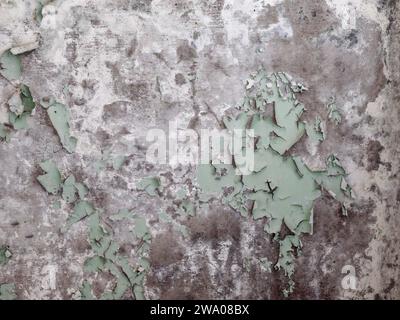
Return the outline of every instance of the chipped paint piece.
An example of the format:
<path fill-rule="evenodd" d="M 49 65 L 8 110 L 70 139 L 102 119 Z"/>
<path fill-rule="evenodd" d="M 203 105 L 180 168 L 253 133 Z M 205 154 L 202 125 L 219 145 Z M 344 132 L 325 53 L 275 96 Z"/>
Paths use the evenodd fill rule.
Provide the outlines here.
<path fill-rule="evenodd" d="M 8 103 L 9 109 L 9 121 L 15 130 L 25 129 L 28 127 L 27 120 L 32 113 L 35 107 L 35 103 L 32 97 L 29 87 L 23 84 L 21 84 L 18 89 L 13 96 L 9 99 Z"/>
<path fill-rule="evenodd" d="M 12 50 L 7 50 L 1 55 L 0 60 L 0 74 L 7 79 L 7 80 L 12 81 L 20 79 L 20 78 L 22 74 L 22 70 L 21 59 L 19 55 L 15 55 L 10 51 Z"/>
<path fill-rule="evenodd" d="M 38 0 L 36 4 L 35 10 L 34 14 L 36 22 L 40 25 L 43 19 L 43 15 L 42 12 L 44 5 L 45 0 Z"/>
<path fill-rule="evenodd" d="M 76 181 L 74 176 L 72 175 L 71 175 L 64 181 L 62 195 L 63 199 L 68 203 L 72 203 L 76 201 L 76 190 L 75 185 Z"/>
<path fill-rule="evenodd" d="M 15 285 L 13 284 L 0 284 L 0 300 L 15 300 L 17 297 L 15 293 Z"/>
<path fill-rule="evenodd" d="M 56 195 L 58 194 L 62 186 L 61 175 L 56 165 L 51 160 L 47 160 L 47 161 L 41 163 L 40 165 L 41 169 L 45 172 L 45 174 L 37 177 L 37 179 L 39 182 L 47 192 L 51 194 Z"/>
<path fill-rule="evenodd" d="M 47 112 L 52 124 L 56 131 L 60 139 L 61 143 L 65 150 L 66 150 L 70 153 L 74 153 L 77 143 L 77 138 L 70 136 L 70 123 L 69 114 L 67 108 L 63 104 L 56 102 L 52 102 L 54 103 L 48 105 Z"/>
<path fill-rule="evenodd" d="M 0 124 L 0 140 L 4 141 L 8 143 L 10 141 L 11 137 L 11 131 L 5 124 L 1 123 Z"/>
<path fill-rule="evenodd" d="M 254 219 L 266 219 L 265 229 L 266 233 L 274 235 L 274 239 L 279 243 L 279 257 L 274 269 L 282 270 L 288 279 L 288 287 L 284 289 L 284 294 L 290 294 L 294 289 L 295 284 L 292 278 L 295 268 L 295 252 L 299 253 L 301 247 L 300 234 L 313 234 L 313 211 L 314 201 L 321 196 L 321 190 L 326 190 L 346 208 L 346 204 L 352 196 L 351 189 L 345 180 L 346 174 L 338 159 L 332 155 L 326 160 L 326 168 L 320 171 L 311 171 L 299 157 L 286 154 L 306 133 L 313 142 L 320 142 L 326 139 L 322 122 L 318 117 L 312 126 L 299 120 L 306 107 L 296 99 L 296 94 L 308 90 L 305 86 L 295 82 L 291 76 L 283 72 L 269 73 L 261 70 L 252 76 L 251 86 L 247 86 L 246 95 L 239 109 L 240 113 L 235 118 L 227 117 L 223 120 L 228 130 L 251 127 L 258 140 L 254 152 L 254 171 L 242 176 L 233 165 L 199 165 L 197 172 L 197 182 L 203 193 L 222 194 L 222 201 L 246 217 L 249 210 Z M 281 239 L 280 233 L 284 225 L 292 233 Z M 264 116 L 268 108 L 272 108 L 273 116 Z M 252 201 L 251 210 L 246 205 L 246 201 Z"/>
<path fill-rule="evenodd" d="M 88 192 L 87 188 L 84 184 L 77 182 L 74 176 L 70 175 L 64 182 L 63 187 L 62 198 L 68 203 L 74 203 L 77 199 L 77 194 L 80 199 L 83 200 L 86 196 Z"/>
<path fill-rule="evenodd" d="M 320 117 L 316 117 L 316 118 L 313 124 L 309 124 L 308 122 L 304 122 L 305 124 L 306 133 L 308 137 L 307 146 L 307 148 L 311 155 L 315 155 L 317 151 L 317 148 L 320 143 L 326 139 L 326 131 L 324 122 L 322 121 Z"/>
<path fill-rule="evenodd" d="M 331 97 L 329 103 L 327 104 L 328 114 L 328 119 L 333 122 L 336 125 L 340 124 L 342 120 L 342 117 L 340 112 L 336 104 L 335 98 L 333 97 Z"/>
<path fill-rule="evenodd" d="M 95 212 L 95 210 L 93 206 L 90 202 L 82 200 L 78 202 L 75 206 L 72 214 L 68 217 L 67 224 L 66 228 L 68 229 L 69 228 L 74 224 L 82 220 L 91 215 Z"/>
<path fill-rule="evenodd" d="M 161 184 L 160 179 L 157 177 L 146 177 L 148 178 L 143 178 L 137 185 L 138 190 L 145 191 L 150 195 L 152 196 L 156 196 L 158 191 L 160 190 Z"/>
<path fill-rule="evenodd" d="M 83 199 L 89 190 L 82 184 L 78 183 L 73 175 L 69 175 L 63 185 L 61 182 L 61 176 L 57 168 L 58 178 L 58 192 L 62 185 L 63 188 L 62 197 L 68 203 L 75 203 L 74 209 L 68 218 L 66 225 L 61 232 L 66 232 L 73 224 L 86 219 L 87 225 L 89 232 L 88 239 L 92 249 L 93 255 L 85 260 L 83 268 L 85 272 L 100 273 L 106 273 L 114 276 L 114 286 L 112 290 L 105 289 L 99 298 L 93 294 L 91 284 L 87 281 L 84 282 L 79 290 L 81 299 L 121 299 L 127 295 L 132 296 L 137 299 L 144 299 L 143 288 L 143 284 L 146 274 L 150 268 L 148 257 L 150 247 L 151 237 L 145 219 L 141 217 L 137 217 L 127 209 L 120 210 L 118 214 L 110 217 L 110 221 L 118 221 L 128 218 L 133 220 L 134 224 L 133 234 L 140 240 L 136 251 L 137 257 L 136 267 L 132 267 L 127 257 L 122 256 L 119 252 L 119 244 L 113 240 L 112 234 L 109 230 L 108 224 L 105 224 L 102 216 L 103 210 L 95 208 L 92 203 Z M 50 166 L 47 162 L 43 168 L 54 173 L 56 169 L 54 163 Z"/>
<path fill-rule="evenodd" d="M 143 238 L 149 231 L 145 219 L 141 217 L 137 217 L 136 219 L 135 217 L 135 224 L 134 229 L 133 231 L 137 238 Z"/>
<path fill-rule="evenodd" d="M 0 266 L 2 266 L 6 265 L 11 258 L 12 257 L 12 253 L 9 248 L 8 246 L 0 246 Z"/>
<path fill-rule="evenodd" d="M 80 289 L 79 288 L 80 296 L 81 300 L 95 300 L 95 298 L 93 294 L 91 285 L 90 284 L 86 279 L 85 282 L 84 280 Z"/>
<path fill-rule="evenodd" d="M 192 201 L 188 200 L 183 200 L 180 206 L 182 210 L 185 214 L 185 215 L 194 216 L 196 215 L 196 206 Z"/>
<path fill-rule="evenodd" d="M 110 272 L 115 278 L 116 285 L 112 291 L 106 291 L 101 295 L 101 299 L 120 299 L 128 292 L 134 295 L 136 299 L 141 299 L 143 295 L 135 291 L 135 287 L 143 285 L 144 273 L 148 270 L 150 266 L 147 259 L 138 251 L 139 256 L 138 261 L 138 265 L 135 269 L 131 267 L 127 259 L 123 257 L 118 253 L 119 249 L 119 245 L 113 241 L 109 233 L 102 224 L 99 211 L 90 217 L 88 221 L 89 227 L 89 240 L 95 255 L 87 259 L 85 263 L 85 272 Z M 145 235 L 147 230 L 141 231 L 140 235 Z M 144 227 L 140 226 L 141 229 Z"/>
<path fill-rule="evenodd" d="M 322 118 L 317 117 L 316 118 L 313 124 L 311 125 L 305 122 L 306 124 L 306 131 L 307 135 L 313 143 L 318 144 L 318 143 L 323 141 L 326 139 L 325 128 L 324 124 L 321 119 Z"/>

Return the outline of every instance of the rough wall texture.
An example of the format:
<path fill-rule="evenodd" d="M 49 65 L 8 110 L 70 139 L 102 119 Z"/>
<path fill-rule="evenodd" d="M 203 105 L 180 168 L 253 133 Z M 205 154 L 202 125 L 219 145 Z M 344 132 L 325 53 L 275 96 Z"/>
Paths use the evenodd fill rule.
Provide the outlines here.
<path fill-rule="evenodd" d="M 30 88 L 35 101 L 50 95 L 65 104 L 70 112 L 72 134 L 79 139 L 76 152 L 69 154 L 62 148 L 44 109 L 37 107 L 29 121 L 29 129 L 15 131 L 9 143 L 0 142 L 0 245 L 8 245 L 13 256 L 0 270 L 0 283 L 15 283 L 17 297 L 21 299 L 73 299 L 84 279 L 94 280 L 94 292 L 108 279 L 93 279 L 81 269 L 90 252 L 85 224 L 77 223 L 67 232 L 60 232 L 72 208 L 64 202 L 57 206 L 58 197 L 47 195 L 35 178 L 40 174 L 39 163 L 51 157 L 63 172 L 72 173 L 88 186 L 90 200 L 108 216 L 125 207 L 146 218 L 152 237 L 149 259 L 151 267 L 145 281 L 145 296 L 149 299 L 244 299 L 280 299 L 285 278 L 281 272 L 265 273 L 253 259 L 268 256 L 271 261 L 277 260 L 278 248 L 264 233 L 262 221 L 243 218 L 216 199 L 190 217 L 180 216 L 177 192 L 184 185 L 192 197 L 196 167 L 159 166 L 146 163 L 146 132 L 153 127 L 166 129 L 170 120 L 179 119 L 183 128 L 214 128 L 229 107 L 237 104 L 243 95 L 246 78 L 261 66 L 267 70 L 288 72 L 310 88 L 300 97 L 308 109 L 304 117 L 327 119 L 325 104 L 334 95 L 344 118 L 338 127 L 327 121 L 327 137 L 313 156 L 302 139 L 293 150 L 312 166 L 320 167 L 331 152 L 336 154 L 349 174 L 348 179 L 356 195 L 346 218 L 340 214 L 340 205 L 326 195 L 318 200 L 314 209 L 314 234 L 303 238 L 303 253 L 296 259 L 295 286 L 291 299 L 400 298 L 399 240 L 399 144 L 400 54 L 400 4 L 394 0 L 295 0 L 196 0 L 192 1 L 148 0 L 82 0 L 54 1 L 44 7 L 41 24 L 34 20 L 36 1 L 0 0 L 0 35 L 2 51 L 29 34 L 40 33 L 40 47 L 23 57 L 23 80 Z M 111 226 L 125 253 L 134 255 L 134 240 L 124 222 L 114 222 Z M 165 188 L 157 198 L 137 189 L 138 180 L 148 176 L 159 176 Z M 128 158 L 119 170 L 109 166 L 97 171 L 96 165 L 107 150 L 113 156 L 124 155 Z M 7 121 L 7 99 L 14 87 L 0 77 L 0 120 Z M 341 285 L 344 265 L 355 266 L 357 282 L 357 290 L 346 290 Z M 166 212 L 187 231 L 187 236 L 159 217 L 159 211 Z M 55 276 L 55 285 L 48 281 L 49 269 Z"/>

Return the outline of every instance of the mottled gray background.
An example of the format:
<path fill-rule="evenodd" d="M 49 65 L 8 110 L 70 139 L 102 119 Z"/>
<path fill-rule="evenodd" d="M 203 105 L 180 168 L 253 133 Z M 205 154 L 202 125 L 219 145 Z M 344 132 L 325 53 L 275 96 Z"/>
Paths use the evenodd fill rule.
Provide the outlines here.
<path fill-rule="evenodd" d="M 319 299 L 400 298 L 399 239 L 399 155 L 400 3 L 395 0 L 224 0 L 80 0 L 54 1 L 45 7 L 43 20 L 39 26 L 34 20 L 35 1 L 0 0 L 0 44 L 4 50 L 29 34 L 40 34 L 40 47 L 23 58 L 23 78 L 36 100 L 50 95 L 67 105 L 71 115 L 72 134 L 78 138 L 77 152 L 69 154 L 63 149 L 43 109 L 37 108 L 29 121 L 29 129 L 14 133 L 10 143 L 0 143 L 0 245 L 9 245 L 14 257 L 0 271 L 0 282 L 15 283 L 18 299 L 73 299 L 87 274 L 83 274 L 82 264 L 91 253 L 85 225 L 79 222 L 67 233 L 60 232 L 71 209 L 66 203 L 56 206 L 57 197 L 47 195 L 35 179 L 40 172 L 38 163 L 49 158 L 54 159 L 64 174 L 73 173 L 89 187 L 91 200 L 108 215 L 115 214 L 119 209 L 128 208 L 146 217 L 153 237 L 150 254 L 151 268 L 145 283 L 145 298 L 224 299 L 260 299 L 283 298 L 281 291 L 287 281 L 281 272 L 264 273 L 254 259 L 264 256 L 275 262 L 278 251 L 276 244 L 263 232 L 263 222 L 243 218 L 215 200 L 191 218 L 181 218 L 175 198 L 177 190 L 183 185 L 193 192 L 195 167 L 154 166 L 145 162 L 147 130 L 154 127 L 167 128 L 169 120 L 180 119 L 182 126 L 196 129 L 217 127 L 217 121 L 230 106 L 235 106 L 244 94 L 245 79 L 261 66 L 270 71 L 286 71 L 311 89 L 299 97 L 306 106 L 305 119 L 327 118 L 325 104 L 334 95 L 343 115 L 343 122 L 338 126 L 327 124 L 327 138 L 312 156 L 303 140 L 293 150 L 313 166 L 321 166 L 328 155 L 334 152 L 350 174 L 348 180 L 357 195 L 346 218 L 340 215 L 340 204 L 325 196 L 317 201 L 314 211 L 314 235 L 303 237 L 304 252 L 296 261 L 296 288 L 290 299 Z M 166 187 L 160 197 L 152 197 L 136 189 L 137 182 L 144 176 L 160 176 Z M 114 155 L 127 155 L 127 160 L 119 171 L 109 167 L 99 172 L 94 167 L 106 149 Z M 113 230 L 127 256 L 134 255 L 131 236 L 125 223 L 114 223 Z M 346 265 L 354 265 L 358 284 L 356 290 L 343 290 L 341 269 Z M 159 218 L 159 210 L 165 211 L 189 229 L 187 237 Z M 8 82 L 0 78 L 0 119 L 6 119 L 6 98 L 10 90 Z M 55 287 L 47 281 L 50 268 L 57 278 Z"/>

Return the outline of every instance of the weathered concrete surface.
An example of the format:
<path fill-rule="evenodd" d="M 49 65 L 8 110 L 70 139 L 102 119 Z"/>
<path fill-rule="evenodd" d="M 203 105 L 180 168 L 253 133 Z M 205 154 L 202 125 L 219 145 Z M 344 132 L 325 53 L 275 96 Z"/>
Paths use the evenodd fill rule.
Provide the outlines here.
<path fill-rule="evenodd" d="M 212 1 L 90 0 L 55 1 L 44 8 L 44 17 L 39 27 L 32 18 L 36 1 L 0 1 L 0 37 L 3 50 L 28 33 L 41 33 L 40 47 L 23 58 L 23 77 L 36 100 L 50 95 L 67 105 L 71 114 L 72 132 L 78 139 L 77 151 L 70 155 L 63 150 L 43 109 L 37 108 L 30 121 L 30 128 L 14 133 L 10 143 L 0 143 L 0 245 L 8 244 L 14 256 L 1 270 L 0 283 L 15 283 L 19 299 L 72 299 L 86 275 L 81 267 L 90 253 L 85 225 L 79 222 L 67 233 L 59 232 L 72 208 L 62 202 L 59 210 L 54 204 L 58 198 L 46 194 L 36 180 L 39 170 L 38 163 L 49 158 L 54 159 L 64 174 L 73 173 L 89 186 L 91 200 L 108 215 L 115 214 L 119 209 L 128 208 L 146 217 L 153 237 L 150 258 L 152 268 L 146 279 L 145 294 L 148 299 L 248 298 L 253 299 L 281 298 L 286 278 L 279 272 L 263 272 L 255 261 L 264 256 L 275 262 L 278 253 L 276 244 L 263 233 L 263 222 L 244 219 L 215 199 L 190 218 L 180 216 L 175 192 L 186 185 L 191 197 L 195 197 L 194 180 L 195 168 L 155 166 L 145 162 L 147 130 L 154 127 L 166 129 L 170 120 L 179 119 L 181 127 L 201 128 L 218 126 L 217 121 L 229 107 L 237 104 L 244 93 L 244 80 L 261 66 L 268 70 L 288 72 L 311 88 L 299 98 L 308 108 L 304 118 L 313 119 L 317 115 L 327 120 L 325 103 L 334 95 L 342 111 L 344 121 L 337 127 L 328 122 L 327 137 L 314 156 L 309 153 L 306 143 L 301 141 L 293 152 L 302 156 L 313 167 L 321 166 L 328 155 L 334 151 L 350 174 L 349 181 L 356 195 L 347 217 L 340 216 L 340 205 L 326 196 L 316 202 L 314 235 L 303 238 L 303 254 L 296 260 L 296 287 L 291 299 L 360 298 L 400 298 L 399 240 L 399 135 L 400 63 L 399 59 L 400 4 L 394 0 L 350 0 L 286 1 L 216 0 Z M 136 189 L 137 182 L 145 176 L 161 176 L 165 187 L 160 197 L 152 197 Z M 114 222 L 112 228 L 124 251 L 134 259 L 134 240 L 124 222 Z M 128 159 L 119 171 L 108 167 L 98 173 L 94 165 L 107 149 L 114 155 L 127 155 Z M 341 284 L 345 264 L 356 268 L 357 290 L 344 290 Z M 160 210 L 168 213 L 188 229 L 187 237 L 159 218 Z M 0 119 L 4 122 L 7 97 L 12 87 L 1 77 L 1 102 Z M 94 288 L 101 287 L 106 279 L 96 279 Z M 49 282 L 49 272 L 56 277 L 55 285 Z"/>

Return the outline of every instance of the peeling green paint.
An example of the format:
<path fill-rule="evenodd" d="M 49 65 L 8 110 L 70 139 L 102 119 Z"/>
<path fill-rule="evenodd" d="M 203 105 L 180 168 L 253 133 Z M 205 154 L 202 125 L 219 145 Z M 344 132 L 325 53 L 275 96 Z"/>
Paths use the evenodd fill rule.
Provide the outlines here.
<path fill-rule="evenodd" d="M 4 124 L 0 124 L 0 138 L 8 142 L 12 133 L 12 129 L 15 130 L 25 129 L 29 127 L 27 121 L 31 115 L 35 107 L 35 103 L 33 99 L 29 88 L 26 85 L 22 84 L 17 87 L 15 92 L 10 98 L 7 102 L 8 108 L 8 122 L 7 126 Z"/>
<path fill-rule="evenodd" d="M 70 153 L 74 153 L 77 143 L 77 139 L 70 134 L 70 120 L 69 113 L 65 105 L 57 102 L 52 98 L 45 99 L 41 99 L 41 106 L 46 109 L 51 122 L 59 137 L 61 143 L 65 150 Z"/>
<path fill-rule="evenodd" d="M 51 160 L 47 160 L 47 161 L 41 163 L 40 165 L 41 169 L 45 172 L 45 174 L 37 177 L 37 179 L 39 182 L 47 192 L 54 195 L 58 194 L 61 188 L 62 184 L 61 174 L 60 173 L 56 165 Z"/>
<path fill-rule="evenodd" d="M 75 176 L 71 175 L 64 181 L 63 188 L 62 197 L 67 203 L 71 203 L 75 202 L 77 198 L 77 194 L 80 199 L 83 200 L 86 196 L 88 192 L 88 191 L 87 187 L 83 184 L 78 182 L 76 182 Z"/>
<path fill-rule="evenodd" d="M 2 266 L 6 265 L 12 256 L 12 252 L 10 250 L 8 246 L 0 246 L 0 266 Z"/>
<path fill-rule="evenodd" d="M 0 140 L 4 140 L 5 142 L 9 142 L 11 137 L 11 132 L 10 128 L 8 128 L 5 124 L 1 123 L 0 124 Z"/>
<path fill-rule="evenodd" d="M 21 59 L 19 55 L 15 55 L 11 52 L 11 48 L 7 50 L 1 55 L 0 60 L 0 74 L 4 77 L 10 81 L 18 80 L 21 77 L 22 71 Z"/>
<path fill-rule="evenodd" d="M 279 244 L 279 258 L 273 267 L 284 272 L 288 279 L 288 287 L 282 291 L 286 296 L 294 290 L 293 276 L 295 268 L 295 258 L 300 252 L 302 245 L 300 239 L 302 233 L 313 234 L 313 203 L 321 194 L 321 190 L 326 190 L 343 205 L 343 214 L 347 213 L 345 203 L 352 197 L 351 189 L 345 181 L 346 173 L 337 158 L 332 154 L 327 160 L 326 169 L 319 171 L 311 171 L 298 156 L 288 155 L 289 150 L 306 134 L 315 142 L 322 142 L 325 138 L 322 121 L 318 118 L 312 126 L 300 120 L 305 107 L 296 99 L 296 94 L 308 89 L 305 86 L 296 82 L 286 73 L 268 73 L 262 70 L 251 76 L 246 89 L 246 95 L 239 107 L 239 114 L 235 117 L 225 117 L 223 121 L 228 130 L 252 128 L 257 141 L 254 156 L 254 171 L 246 175 L 242 175 L 235 165 L 199 165 L 197 175 L 197 181 L 204 194 L 222 194 L 222 200 L 244 216 L 251 214 L 254 219 L 266 219 L 265 232 L 274 235 Z M 287 227 L 292 234 L 280 236 L 283 226 Z M 265 112 L 271 109 L 273 116 L 266 116 Z M 250 210 L 246 204 L 252 202 Z M 233 161 L 237 155 L 233 154 Z"/>
<path fill-rule="evenodd" d="M 34 14 L 36 22 L 40 25 L 41 21 L 42 21 L 43 17 L 42 11 L 44 6 L 48 1 L 46 0 L 37 0 Z"/>
<path fill-rule="evenodd" d="M 326 139 L 326 135 L 324 125 L 322 121 L 319 117 L 317 117 L 312 125 L 305 122 L 306 126 L 306 133 L 309 138 L 313 144 L 317 144 L 325 140 Z"/>
<path fill-rule="evenodd" d="M 336 104 L 335 98 L 331 96 L 330 100 L 327 105 L 328 113 L 328 119 L 331 121 L 336 125 L 340 124 L 342 120 L 342 117 L 340 112 Z"/>
<path fill-rule="evenodd" d="M 0 300 L 13 300 L 17 298 L 16 294 L 15 293 L 15 285 L 13 284 L 0 284 Z"/>
<path fill-rule="evenodd" d="M 85 280 L 82 285 L 80 289 L 79 288 L 81 300 L 94 300 L 95 298 L 92 292 L 92 288 L 90 284 L 87 280 Z"/>
<path fill-rule="evenodd" d="M 161 186 L 160 179 L 157 177 L 146 177 L 148 178 L 143 178 L 137 185 L 138 190 L 145 191 L 150 195 L 152 196 L 156 196 Z"/>
<path fill-rule="evenodd" d="M 88 192 L 87 188 L 82 183 L 78 183 L 73 175 L 69 175 L 67 179 L 62 183 L 61 175 L 54 163 L 50 161 L 46 161 L 40 165 L 46 174 L 37 178 L 49 193 L 58 194 L 62 186 L 62 197 L 68 204 L 74 204 L 73 212 L 68 217 L 65 228 L 61 229 L 64 233 L 74 224 L 86 219 L 89 232 L 88 239 L 92 249 L 93 255 L 86 260 L 83 267 L 85 272 L 96 273 L 105 273 L 113 275 L 115 286 L 110 290 L 105 290 L 100 297 L 94 296 L 90 282 L 85 280 L 79 290 L 81 299 L 121 299 L 126 295 L 130 295 L 137 299 L 144 299 L 143 286 L 145 275 L 151 267 L 147 258 L 149 253 L 151 238 L 145 219 L 137 216 L 127 209 L 120 210 L 117 214 L 110 217 L 110 220 L 116 222 L 126 218 L 132 219 L 134 223 L 133 232 L 139 241 L 138 247 L 136 251 L 136 258 L 135 267 L 132 267 L 132 263 L 129 258 L 124 256 L 119 253 L 119 244 L 113 240 L 111 227 L 104 223 L 103 210 L 95 208 L 92 203 L 84 199 Z"/>

